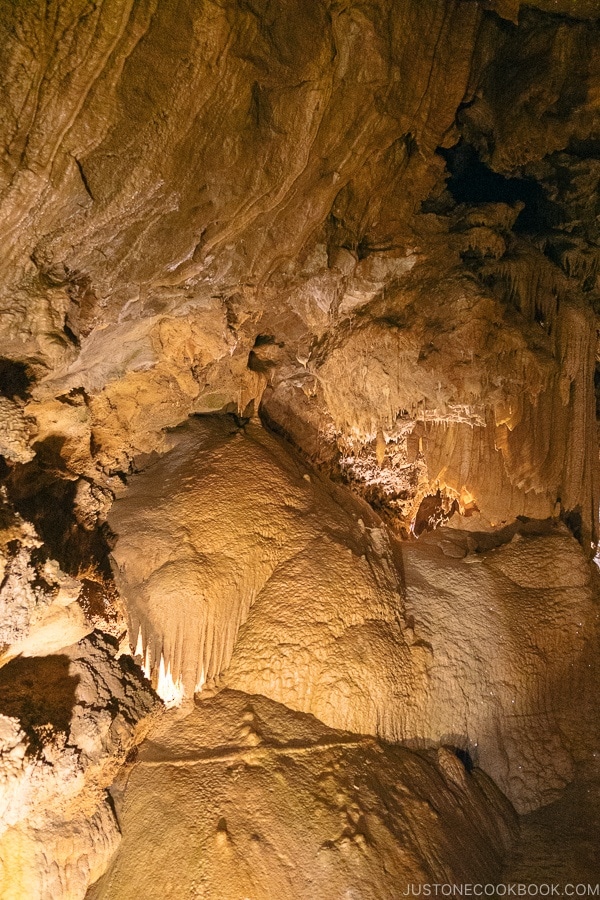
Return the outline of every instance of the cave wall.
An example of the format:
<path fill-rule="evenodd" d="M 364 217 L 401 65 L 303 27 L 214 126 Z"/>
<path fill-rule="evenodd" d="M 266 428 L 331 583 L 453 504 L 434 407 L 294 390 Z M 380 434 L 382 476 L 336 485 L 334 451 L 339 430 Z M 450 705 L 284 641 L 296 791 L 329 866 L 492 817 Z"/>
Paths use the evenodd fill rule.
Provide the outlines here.
<path fill-rule="evenodd" d="M 572 516 L 587 540 L 595 539 L 597 495 L 592 357 L 595 353 L 594 299 L 597 294 L 597 226 L 593 195 L 598 179 L 594 142 L 598 127 L 598 28 L 585 4 L 567 4 L 571 18 L 531 9 L 486 11 L 476 2 L 285 5 L 269 12 L 259 4 L 105 4 L 88 14 L 76 4 L 59 4 L 54 18 L 32 4 L 3 6 L 4 180 L 0 201 L 7 239 L 2 282 L 2 354 L 27 368 L 33 380 L 24 424 L 11 407 L 13 457 L 27 443 L 61 440 L 67 468 L 113 490 L 110 475 L 128 469 L 134 456 L 162 446 L 162 433 L 192 413 L 228 409 L 243 414 L 259 408 L 309 454 L 389 502 L 398 528 L 407 530 L 424 493 L 473 494 L 494 523 L 520 514 Z M 415 454 L 404 445 L 411 434 L 420 440 L 427 467 L 413 467 L 408 489 L 391 456 L 413 465 Z M 447 155 L 458 145 L 476 154 L 476 164 L 458 162 L 445 192 Z M 390 449 L 383 484 L 375 444 L 378 433 Z"/>
<path fill-rule="evenodd" d="M 189 702 L 195 690 L 256 692 L 339 731 L 347 729 L 424 749 L 448 744 L 473 758 L 522 812 L 550 801 L 574 775 L 593 740 L 580 732 L 578 718 L 593 718 L 598 617 L 593 557 L 598 536 L 597 347 L 599 297 L 600 17 L 595 0 L 369 0 L 365 2 L 282 0 L 103 0 L 0 0 L 0 423 L 0 676 L 31 664 L 23 698 L 61 658 L 64 680 L 95 672 L 86 698 L 72 690 L 70 715 L 54 722 L 43 702 L 32 721 L 5 689 L 1 699 L 0 896 L 81 897 L 108 865 L 120 838 L 105 790 L 142 738 L 157 700 L 144 673 L 167 702 Z M 41 783 L 39 810 L 22 800 Z"/>

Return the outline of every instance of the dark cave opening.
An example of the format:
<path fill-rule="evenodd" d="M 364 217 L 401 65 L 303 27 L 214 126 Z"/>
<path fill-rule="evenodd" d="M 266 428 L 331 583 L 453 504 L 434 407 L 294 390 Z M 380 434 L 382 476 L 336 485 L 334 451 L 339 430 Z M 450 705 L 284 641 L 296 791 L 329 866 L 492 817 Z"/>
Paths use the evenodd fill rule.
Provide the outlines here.
<path fill-rule="evenodd" d="M 37 455 L 28 463 L 4 464 L 2 475 L 8 498 L 19 514 L 34 525 L 50 556 L 58 561 L 63 571 L 75 577 L 83 572 L 96 572 L 103 580 L 112 581 L 109 556 L 113 542 L 109 527 L 103 523 L 93 527 L 87 527 L 78 520 L 76 513 L 77 480 L 70 476 L 61 457 L 62 438 L 52 437 L 33 445 Z"/>
<path fill-rule="evenodd" d="M 436 494 L 426 495 L 422 500 L 414 520 L 412 528 L 413 534 L 417 537 L 426 532 L 431 531 L 446 523 L 459 508 L 459 503 L 455 500 L 449 501 L 439 489 Z"/>
<path fill-rule="evenodd" d="M 5 358 L 0 358 L 0 394 L 12 400 L 19 399 L 24 400 L 28 395 L 32 380 L 29 370 L 26 364 Z"/>
<path fill-rule="evenodd" d="M 462 141 L 450 149 L 438 148 L 439 155 L 443 157 L 450 175 L 447 182 L 447 190 L 456 202 L 465 204 L 504 203 L 511 205 L 521 201 L 524 205 L 515 223 L 514 230 L 518 233 L 531 234 L 555 225 L 559 224 L 557 212 L 547 199 L 541 185 L 530 177 L 509 177 L 494 171 L 482 161 L 475 147 Z"/>

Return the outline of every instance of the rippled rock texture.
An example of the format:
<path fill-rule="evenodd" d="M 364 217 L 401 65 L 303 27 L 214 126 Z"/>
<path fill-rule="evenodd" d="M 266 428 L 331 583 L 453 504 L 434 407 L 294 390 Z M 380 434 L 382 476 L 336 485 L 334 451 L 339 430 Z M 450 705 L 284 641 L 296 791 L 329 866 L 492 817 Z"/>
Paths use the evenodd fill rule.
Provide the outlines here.
<path fill-rule="evenodd" d="M 558 505 L 588 539 L 596 534 L 596 498 L 593 366 L 595 347 L 594 299 L 597 294 L 597 231 L 598 29 L 585 4 L 566 4 L 577 18 L 563 18 L 524 8 L 518 25 L 491 12 L 474 2 L 315 4 L 160 3 L 113 0 L 93 8 L 65 2 L 46 15 L 44 3 L 3 6 L 3 185 L 0 202 L 7 241 L 2 263 L 2 352 L 36 380 L 25 408 L 34 443 L 63 440 L 60 455 L 70 469 L 109 486 L 111 474 L 128 468 L 134 455 L 161 447 L 163 430 L 191 413 L 228 409 L 247 414 L 259 408 L 312 458 L 347 477 L 387 509 L 398 530 L 408 530 L 423 497 L 440 489 L 446 504 L 476 502 L 494 524 L 518 515 L 550 516 Z M 15 409 L 8 458 L 21 460 L 25 424 Z"/>
<path fill-rule="evenodd" d="M 194 698 L 223 690 L 262 695 L 337 732 L 359 732 L 367 754 L 396 754 L 376 741 L 406 742 L 421 753 L 450 747 L 488 774 L 521 812 L 551 802 L 590 762 L 597 690 L 597 584 L 591 561 L 598 537 L 597 340 L 600 299 L 600 15 L 596 0 L 313 0 L 30 0 L 0 0 L 0 611 L 1 810 L 14 810 L 0 844 L 2 898 L 81 898 L 110 862 L 120 838 L 114 812 L 102 794 L 142 735 L 156 698 L 142 668 L 164 700 L 189 711 Z M 103 696 L 86 707 L 86 740 L 105 754 L 91 765 L 73 733 L 81 703 L 75 684 L 57 727 L 14 704 L 12 671 L 28 670 L 19 695 L 45 718 L 48 706 L 32 700 L 46 680 L 59 699 L 83 666 Z M 445 806 L 435 847 L 452 833 L 462 797 Z M 116 743 L 104 739 L 120 715 L 129 723 Z M 398 818 L 381 846 L 397 846 L 403 827 Z M 331 899 L 350 876 L 342 865 L 331 881 Z M 209 900 L 214 869 L 193 888 Z M 382 870 L 371 847 L 364 882 Z M 456 850 L 447 878 L 464 878 Z M 288 823 L 287 852 L 301 840 Z M 384 876 L 372 896 L 391 896 Z M 250 890 L 254 874 L 231 894 Z"/>
<path fill-rule="evenodd" d="M 329 729 L 310 716 L 298 714 L 263 698 L 225 690 L 216 697 L 202 701 L 184 721 L 165 720 L 151 732 L 118 800 L 124 838 L 113 867 L 90 896 L 96 898 L 136 898 L 141 892 L 159 895 L 269 898 L 276 895 L 304 898 L 358 895 L 372 900 L 401 895 L 409 883 L 488 880 L 498 877 L 500 859 L 514 836 L 515 816 L 504 798 L 481 773 L 467 774 L 461 762 L 448 749 L 421 755 L 361 736 Z M 149 836 L 170 835 L 155 848 Z"/>
<path fill-rule="evenodd" d="M 130 630 L 147 673 L 170 700 L 215 684 L 265 696 L 303 712 L 310 712 L 330 726 L 422 747 L 450 744 L 473 756 L 522 812 L 550 801 L 572 779 L 575 760 L 594 748 L 583 745 L 579 720 L 593 714 L 595 699 L 591 677 L 600 620 L 589 565 L 578 544 L 563 525 L 532 522 L 490 534 L 444 527 L 414 543 L 397 543 L 364 504 L 346 496 L 342 507 L 331 484 L 313 475 L 274 438 L 255 426 L 241 430 L 217 417 L 202 417 L 172 435 L 174 448 L 135 477 L 111 511 L 110 523 L 118 538 L 114 552 L 117 582 L 130 612 Z"/>

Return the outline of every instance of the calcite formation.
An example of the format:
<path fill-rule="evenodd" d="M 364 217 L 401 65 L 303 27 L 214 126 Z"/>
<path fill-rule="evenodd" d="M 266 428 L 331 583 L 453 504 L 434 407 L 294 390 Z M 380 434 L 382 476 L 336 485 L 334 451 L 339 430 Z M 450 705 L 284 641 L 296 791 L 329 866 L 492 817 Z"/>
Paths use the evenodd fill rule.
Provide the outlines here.
<path fill-rule="evenodd" d="M 598 599 L 598 316 L 600 309 L 600 11 L 597 0 L 102 0 L 0 0 L 0 822 L 0 899 L 82 900 L 93 882 L 106 898 L 161 893 L 173 897 L 397 897 L 399 878 L 495 879 L 515 833 L 509 803 L 528 818 L 507 870 L 526 878 L 550 870 L 541 857 L 562 845 L 561 819 L 583 795 L 591 817 L 597 793 Z M 198 863 L 180 835 L 191 821 L 198 823 Z M 160 873 L 147 860 L 165 858 L 179 841 L 177 862 Z M 257 826 L 242 811 L 241 792 L 253 797 Z M 176 821 L 177 790 L 190 794 L 183 821 Z M 246 767 L 229 783 L 228 757 Z M 135 749 L 151 724 L 155 741 Z M 157 818 L 144 808 L 159 795 Z"/>
<path fill-rule="evenodd" d="M 227 691 L 202 702 L 182 723 L 167 719 L 152 731 L 129 776 L 126 791 L 119 803 L 124 837 L 113 868 L 91 893 L 93 900 L 136 898 L 140 892 L 158 896 L 218 896 L 226 899 L 250 896 L 261 900 L 278 895 L 284 897 L 360 896 L 372 900 L 402 895 L 409 883 L 488 880 L 498 878 L 500 861 L 514 834 L 515 818 L 505 799 L 481 773 L 467 774 L 462 763 L 446 748 L 427 756 L 385 745 L 363 736 L 331 730 L 310 716 L 296 714 L 262 697 Z M 167 832 L 171 838 L 154 846 L 144 836 Z"/>
<path fill-rule="evenodd" d="M 4 491 L 0 499 L 1 545 L 0 570 L 2 582 L 0 589 L 0 660 L 3 664 L 16 657 L 43 656 L 76 642 L 91 632 L 91 627 L 78 600 L 81 589 L 80 582 L 62 572 L 55 561 L 46 559 L 40 551 L 43 545 L 32 524 L 25 521 L 11 508 Z"/>
<path fill-rule="evenodd" d="M 110 526 L 119 536 L 114 552 L 117 583 L 130 611 L 130 628 L 142 663 L 167 702 L 217 684 L 269 697 L 296 710 L 311 713 L 330 726 L 422 747 L 450 744 L 472 755 L 522 812 L 549 801 L 571 780 L 576 760 L 586 753 L 576 719 L 592 714 L 595 702 L 590 666 L 594 665 L 600 620 L 588 562 L 574 538 L 559 522 L 519 524 L 494 534 L 443 527 L 415 543 L 398 544 L 368 507 L 348 496 L 341 505 L 327 482 L 307 472 L 301 461 L 259 427 L 238 428 L 220 418 L 199 418 L 172 435 L 173 449 L 135 476 L 110 513 Z"/>
<path fill-rule="evenodd" d="M 87 639 L 62 653 L 31 659 L 17 659 L 0 669 L 0 746 L 2 801 L 0 808 L 0 896 L 13 900 L 27 897 L 70 898 L 85 895 L 88 885 L 103 873 L 119 842 L 119 832 L 106 791 L 126 757 L 147 728 L 144 722 L 156 703 L 156 697 L 129 660 L 117 661 L 111 641 L 99 635 Z"/>

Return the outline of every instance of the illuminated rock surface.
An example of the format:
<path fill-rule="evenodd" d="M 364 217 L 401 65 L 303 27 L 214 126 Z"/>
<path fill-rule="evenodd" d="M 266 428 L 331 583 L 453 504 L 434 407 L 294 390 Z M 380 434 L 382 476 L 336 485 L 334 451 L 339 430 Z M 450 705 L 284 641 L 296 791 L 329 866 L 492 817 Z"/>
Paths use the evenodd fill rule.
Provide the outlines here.
<path fill-rule="evenodd" d="M 97 635 L 59 654 L 31 659 L 17 659 L 0 669 L 0 753 L 1 767 L 0 844 L 0 896 L 12 900 L 29 897 L 83 898 L 88 885 L 104 871 L 119 842 L 119 834 L 106 791 L 129 751 L 144 734 L 140 725 L 156 704 L 156 698 L 129 659 L 116 660 L 114 645 Z"/>
<path fill-rule="evenodd" d="M 461 762 L 447 749 L 424 757 L 365 737 L 328 729 L 310 716 L 297 715 L 267 699 L 226 691 L 201 703 L 184 719 L 167 716 L 149 735 L 116 803 L 124 838 L 111 871 L 91 894 L 94 899 L 152 896 L 243 898 L 335 898 L 354 895 L 366 898 L 388 898 L 405 892 L 407 883 L 489 880 L 499 877 L 499 862 L 510 841 L 517 820 L 503 797 L 481 773 L 467 774 Z"/>
<path fill-rule="evenodd" d="M 190 695 L 221 674 L 229 687 L 264 696 L 316 716 L 330 726 L 428 746 L 447 742 L 471 753 L 521 811 L 549 802 L 573 776 L 574 754 L 583 752 L 578 719 L 591 713 L 595 705 L 593 681 L 599 617 L 593 598 L 590 566 L 565 526 L 535 522 L 492 534 L 444 528 L 405 546 L 391 539 L 365 505 L 345 497 L 345 510 L 332 498 L 333 486 L 313 476 L 275 439 L 256 426 L 242 430 L 216 417 L 196 420 L 171 436 L 175 448 L 132 478 L 128 489 L 111 511 L 110 524 L 116 535 L 117 582 L 130 611 L 132 635 L 141 634 L 140 650 L 149 674 L 158 680 L 160 667 Z M 157 687 L 167 699 L 174 684 L 164 682 Z"/>
<path fill-rule="evenodd" d="M 224 689 L 278 703 L 292 734 L 306 712 L 316 717 L 311 727 L 353 732 L 383 768 L 364 800 L 384 808 L 392 756 L 408 793 L 422 775 L 433 804 L 439 783 L 424 763 L 377 739 L 433 753 L 446 744 L 483 769 L 527 818 L 510 866 L 524 879 L 549 870 L 549 856 L 567 873 L 566 846 L 590 879 L 589 836 L 571 824 L 579 801 L 588 820 L 595 818 L 599 672 L 597 573 L 590 560 L 597 548 L 600 266 L 600 11 L 597 0 L 276 0 L 0 0 L 0 818 L 1 900 L 80 900 L 115 857 L 121 833 L 104 793 L 143 734 L 155 702 L 141 665 L 168 704 L 189 711 L 193 698 Z M 457 815 L 473 808 L 459 791 L 434 825 L 422 818 L 411 864 L 437 874 L 430 851 L 455 879 L 466 878 Z M 301 856 L 304 885 L 313 877 L 303 848 L 337 840 L 331 823 L 309 836 L 304 820 L 282 821 L 272 757 L 265 771 L 265 824 L 285 831 L 286 853 Z M 397 808 L 381 843 L 360 845 L 365 867 L 355 872 L 376 896 L 395 898 L 383 865 L 399 866 L 406 824 Z M 354 891 L 342 850 L 329 851 L 331 890 Z M 502 846 L 483 828 L 481 850 L 499 866 Z M 273 854 L 273 891 L 285 897 L 285 877 Z M 126 818 L 122 846 L 130 848 L 138 823 Z M 190 721 L 171 709 L 164 730 Z M 198 885 L 197 896 L 219 900 L 218 888 Z M 306 787 L 304 812 L 313 808 L 318 790 Z M 155 833 L 152 847 L 169 848 L 169 834 Z"/>

